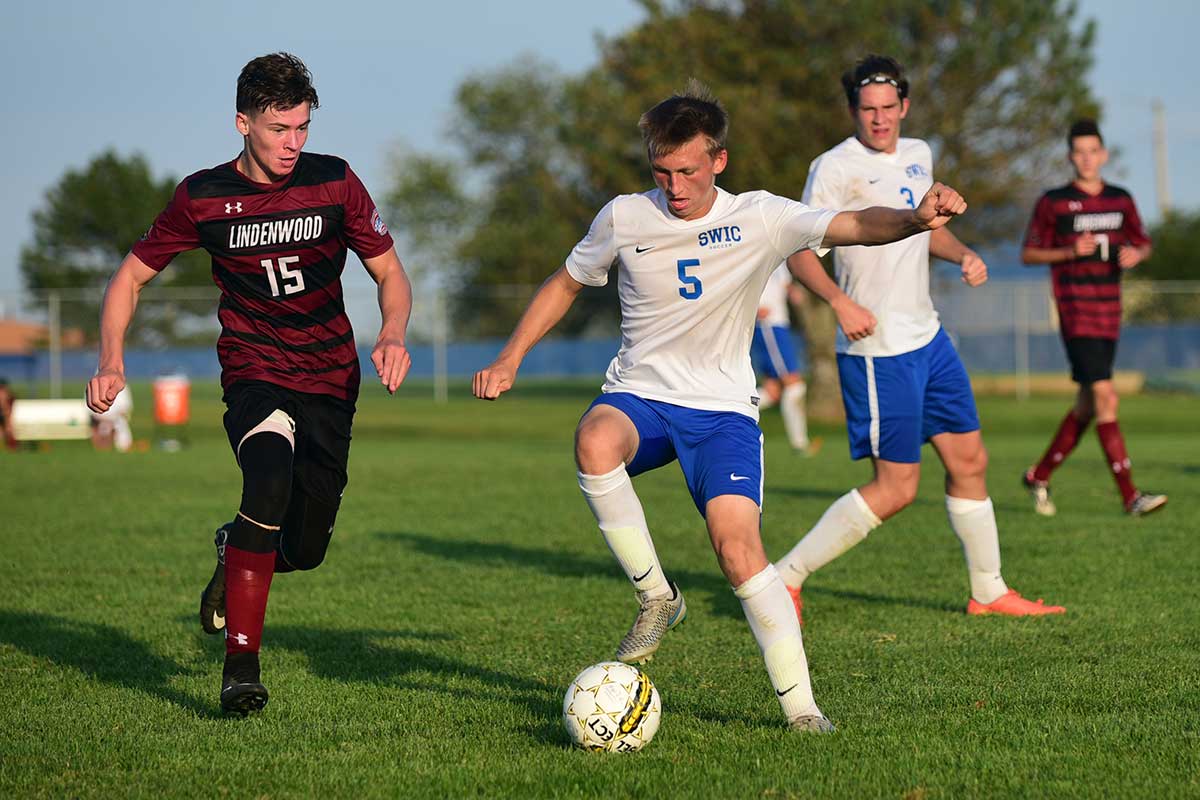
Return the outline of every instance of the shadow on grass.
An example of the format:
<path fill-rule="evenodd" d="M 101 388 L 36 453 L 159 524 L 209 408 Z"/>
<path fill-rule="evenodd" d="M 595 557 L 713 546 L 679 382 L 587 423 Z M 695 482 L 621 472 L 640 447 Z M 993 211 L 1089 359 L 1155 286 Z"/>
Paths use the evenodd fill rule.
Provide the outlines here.
<path fill-rule="evenodd" d="M 427 534 L 394 531 L 375 533 L 377 537 L 401 542 L 425 554 L 458 562 L 473 562 L 483 564 L 519 565 L 558 577 L 575 578 L 593 578 L 599 575 L 608 575 L 618 579 L 612 560 L 577 555 L 556 549 L 516 545 L 508 542 L 439 538 Z M 712 599 L 711 612 L 717 615 L 743 620 L 745 614 L 724 577 L 718 573 L 671 569 L 668 574 L 684 591 L 695 590 L 709 593 Z M 962 607 L 927 599 L 885 595 L 813 586 L 805 589 L 806 595 L 823 595 L 872 604 L 899 606 L 959 614 Z"/>
<path fill-rule="evenodd" d="M 456 637 L 444 633 L 380 628 L 367 629 L 316 628 L 305 626 L 270 626 L 266 632 L 264 648 L 293 650 L 307 658 L 311 672 L 322 678 L 343 683 L 377 683 L 464 700 L 464 705 L 477 703 L 482 699 L 524 707 L 537 722 L 528 732 L 535 738 L 546 743 L 566 743 L 565 735 L 557 721 L 561 710 L 560 689 L 541 682 L 421 650 L 407 644 L 404 640 L 451 641 Z"/>
<path fill-rule="evenodd" d="M 220 716 L 215 704 L 191 696 L 171 687 L 168 682 L 175 676 L 190 673 L 189 669 L 152 651 L 146 644 L 133 638 L 119 628 L 107 625 L 71 620 L 46 614 L 0 609 L 0 639 L 33 657 L 47 660 L 60 667 L 72 668 L 99 682 L 153 695 L 204 718 L 215 718 Z"/>
<path fill-rule="evenodd" d="M 422 553 L 457 562 L 472 562 L 485 565 L 523 566 L 555 577 L 574 578 L 594 578 L 598 576 L 607 576 L 626 584 L 613 559 L 591 557 L 558 549 L 517 545 L 510 542 L 442 538 L 420 533 L 393 531 L 375 533 L 378 538 L 401 542 Z M 714 566 L 714 572 L 706 572 L 674 568 L 667 569 L 668 577 L 677 582 L 687 597 L 689 591 L 708 592 L 712 598 L 711 611 L 716 615 L 744 618 L 740 605 L 727 582 Z"/>

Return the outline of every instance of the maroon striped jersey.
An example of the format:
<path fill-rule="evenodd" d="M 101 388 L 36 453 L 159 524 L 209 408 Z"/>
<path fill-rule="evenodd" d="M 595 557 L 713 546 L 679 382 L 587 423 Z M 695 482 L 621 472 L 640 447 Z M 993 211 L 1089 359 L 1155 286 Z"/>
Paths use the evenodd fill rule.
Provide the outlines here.
<path fill-rule="evenodd" d="M 1131 195 L 1124 189 L 1106 183 L 1098 195 L 1087 194 L 1073 183 L 1045 192 L 1036 206 L 1023 245 L 1028 248 L 1055 248 L 1073 246 L 1077 238 L 1090 231 L 1098 240 L 1097 250 L 1091 255 L 1051 264 L 1052 282 L 1064 338 L 1088 337 L 1118 339 L 1121 316 L 1121 269 L 1117 260 L 1121 245 L 1142 246 L 1150 243 Z"/>
<path fill-rule="evenodd" d="M 217 346 L 224 389 L 241 380 L 260 380 L 300 391 L 354 400 L 358 393 L 360 372 L 354 336 L 345 308 L 340 278 L 349 247 L 363 260 L 380 255 L 392 248 L 393 241 L 367 190 L 345 161 L 337 157 L 302 152 L 291 175 L 273 184 L 254 183 L 236 169 L 236 160 L 189 176 L 179 184 L 172 200 L 131 252 L 153 269 L 160 271 L 180 252 L 199 247 L 211 254 L 213 279 L 221 291 L 218 316 L 222 329 Z"/>

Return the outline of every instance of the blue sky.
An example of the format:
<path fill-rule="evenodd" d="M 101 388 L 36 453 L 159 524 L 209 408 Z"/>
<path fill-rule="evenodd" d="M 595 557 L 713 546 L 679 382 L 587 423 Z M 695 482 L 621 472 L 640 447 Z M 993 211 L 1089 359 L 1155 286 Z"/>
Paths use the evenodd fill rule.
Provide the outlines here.
<path fill-rule="evenodd" d="M 65 169 L 81 166 L 103 149 L 145 153 L 156 172 L 180 176 L 236 155 L 241 143 L 232 126 L 234 81 L 242 63 L 264 52 L 286 48 L 302 56 L 315 74 L 322 102 L 308 148 L 347 157 L 377 196 L 385 190 L 389 154 L 401 143 L 419 149 L 435 149 L 445 130 L 455 87 L 467 75 L 504 64 L 523 53 L 532 53 L 568 72 L 581 71 L 596 60 L 595 34 L 617 34 L 642 18 L 633 0 L 578 3 L 549 0 L 511 0 L 505 3 L 419 3 L 360 0 L 331 15 L 329 2 L 294 0 L 288 3 L 166 0 L 107 3 L 50 0 L 9 6 L 0 36 L 0 94 L 5 112 L 0 139 L 4 154 L 0 200 L 0 294 L 19 290 L 18 249 L 31 238 L 30 213 Z M 1200 209 L 1200 83 L 1176 66 L 1200 27 L 1200 5 L 1148 0 L 1135 5 L 1125 0 L 1080 0 L 1081 13 L 1101 23 L 1091 84 L 1106 106 L 1105 136 L 1122 154 L 1110 177 L 1132 189 L 1148 219 L 1156 219 L 1150 100 L 1159 96 L 1167 105 L 1172 196 L 1177 207 Z"/>

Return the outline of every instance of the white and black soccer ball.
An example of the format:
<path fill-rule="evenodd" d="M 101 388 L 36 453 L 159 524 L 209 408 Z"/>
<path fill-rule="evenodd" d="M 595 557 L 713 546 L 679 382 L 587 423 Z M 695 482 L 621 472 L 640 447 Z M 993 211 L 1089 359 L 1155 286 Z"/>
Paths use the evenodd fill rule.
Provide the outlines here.
<path fill-rule="evenodd" d="M 567 690 L 563 706 L 563 721 L 569 735 L 576 745 L 589 751 L 633 752 L 641 749 L 653 738 L 659 726 L 661 715 L 661 701 L 658 691 L 645 673 L 631 665 L 613 661 L 599 663 L 585 669 L 574 678 Z"/>

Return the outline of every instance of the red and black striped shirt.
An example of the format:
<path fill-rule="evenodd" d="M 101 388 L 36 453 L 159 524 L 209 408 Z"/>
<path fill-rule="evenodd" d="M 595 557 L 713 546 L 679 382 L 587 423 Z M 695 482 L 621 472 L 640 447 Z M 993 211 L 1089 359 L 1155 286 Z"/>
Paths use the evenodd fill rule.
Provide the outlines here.
<path fill-rule="evenodd" d="M 217 345 L 224 389 L 241 380 L 261 380 L 300 391 L 355 400 L 361 374 L 352 330 L 345 308 L 340 278 L 349 248 L 363 259 L 379 256 L 393 247 L 393 241 L 365 187 L 343 159 L 302 152 L 291 175 L 271 185 L 253 182 L 237 170 L 235 161 L 193 174 L 178 184 L 174 198 L 131 252 L 153 269 L 162 270 L 177 253 L 200 247 L 211 255 L 213 279 L 222 292 L 217 316 L 223 328 Z"/>
<path fill-rule="evenodd" d="M 1053 248 L 1073 246 L 1077 238 L 1089 232 L 1096 236 L 1098 244 L 1095 254 L 1051 265 L 1053 287 L 1064 338 L 1088 337 L 1119 339 L 1121 312 L 1121 269 L 1117 261 L 1119 249 L 1122 245 L 1143 246 L 1150 243 L 1131 195 L 1124 189 L 1106 183 L 1098 195 L 1089 195 L 1073 183 L 1046 192 L 1036 206 L 1024 243 L 1026 248 Z"/>

